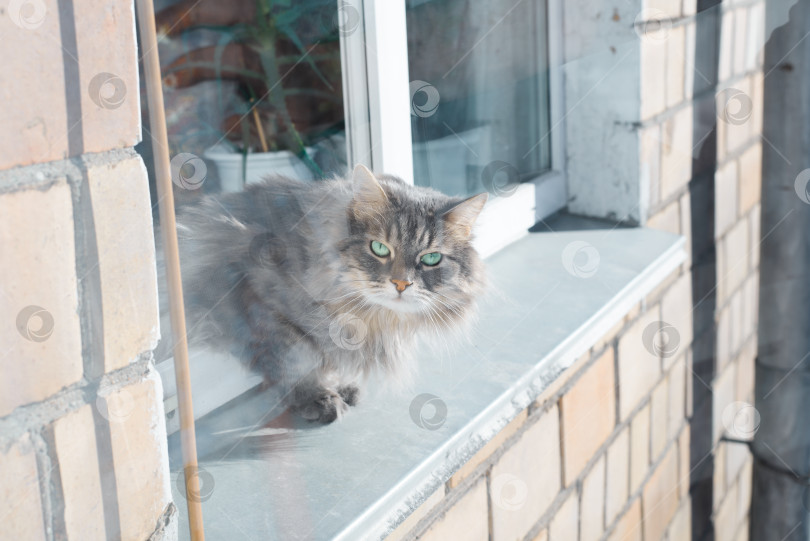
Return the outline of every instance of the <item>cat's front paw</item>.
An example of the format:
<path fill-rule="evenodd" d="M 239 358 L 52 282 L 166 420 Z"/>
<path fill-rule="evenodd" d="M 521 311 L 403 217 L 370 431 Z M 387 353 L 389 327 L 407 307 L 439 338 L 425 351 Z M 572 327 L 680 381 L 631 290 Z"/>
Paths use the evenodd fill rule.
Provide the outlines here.
<path fill-rule="evenodd" d="M 323 389 L 322 391 L 310 396 L 308 400 L 293 405 L 292 410 L 293 412 L 310 421 L 325 424 L 331 423 L 339 418 L 348 411 L 349 406 L 340 394 L 328 389 Z"/>
<path fill-rule="evenodd" d="M 354 406 L 357 404 L 359 396 L 359 388 L 354 385 L 347 385 L 338 387 L 337 391 L 345 403 L 349 406 Z"/>

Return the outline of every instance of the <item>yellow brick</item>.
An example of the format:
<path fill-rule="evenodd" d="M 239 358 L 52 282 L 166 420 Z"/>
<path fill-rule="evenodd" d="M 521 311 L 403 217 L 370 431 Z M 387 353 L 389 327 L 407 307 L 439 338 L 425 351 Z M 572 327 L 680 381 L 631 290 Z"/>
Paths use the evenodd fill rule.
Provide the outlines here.
<path fill-rule="evenodd" d="M 690 350 L 686 352 L 685 362 L 686 378 L 685 387 L 686 385 L 685 394 L 685 409 L 687 418 L 691 418 L 693 414 L 693 391 L 694 379 L 692 351 Z"/>
<path fill-rule="evenodd" d="M 645 120 L 664 111 L 666 105 L 665 100 L 666 74 L 666 45 L 662 30 L 650 36 L 651 39 L 641 41 L 640 54 L 641 84 L 640 95 L 641 99 L 640 108 L 641 119 Z"/>
<path fill-rule="evenodd" d="M 644 539 L 661 539 L 672 519 L 678 506 L 679 495 L 678 486 L 678 465 L 676 448 L 672 447 L 666 454 L 645 486 L 643 492 L 644 534 Z"/>
<path fill-rule="evenodd" d="M 733 62 L 734 71 L 736 75 L 740 75 L 744 73 L 745 69 L 747 45 L 746 41 L 749 37 L 753 40 L 753 36 L 748 36 L 748 10 L 744 7 L 735 10 L 735 28 Z"/>
<path fill-rule="evenodd" d="M 737 360 L 737 374 L 735 398 L 738 401 L 753 403 L 754 383 L 755 377 L 756 339 L 752 338 L 746 342 Z"/>
<path fill-rule="evenodd" d="M 78 300 L 74 246 L 73 214 L 70 190 L 65 180 L 61 179 L 46 191 L 30 190 L 0 194 L 0 245 L 3 251 L 0 278 L 4 325 L 0 326 L 0 344 L 4 344 L 4 354 L 0 359 L 0 416 L 6 415 L 18 406 L 42 400 L 81 379 L 83 370 L 80 328 L 77 310 Z"/>
<path fill-rule="evenodd" d="M 691 215 L 691 197 L 689 192 L 687 192 L 680 198 L 681 228 L 680 234 L 685 237 L 684 251 L 686 254 L 686 259 L 684 263 L 685 270 L 691 269 L 691 240 L 692 236 Z"/>
<path fill-rule="evenodd" d="M 74 19 L 77 24 L 76 41 L 79 75 L 84 87 L 81 97 L 83 152 L 100 152 L 105 150 L 132 146 L 140 140 L 140 105 L 137 46 L 134 33 L 135 25 L 132 4 L 125 0 L 114 0 L 105 4 L 104 10 L 90 4 L 77 3 L 74 9 Z M 98 106 L 99 93 L 94 91 L 101 79 L 99 73 L 109 73 L 115 76 L 118 85 L 112 99 L 108 97 L 106 107 Z M 99 89 L 102 96 L 110 96 L 113 86 L 111 81 Z"/>
<path fill-rule="evenodd" d="M 716 344 L 716 349 L 717 369 L 721 370 L 731 361 L 731 331 L 732 323 L 730 310 L 726 308 L 720 311 L 716 315 L 717 321 Z"/>
<path fill-rule="evenodd" d="M 736 534 L 739 527 L 739 522 L 737 518 L 738 503 L 737 486 L 736 483 L 726 494 L 717 512 L 715 519 L 715 539 L 718 541 L 737 541 Z"/>
<path fill-rule="evenodd" d="M 673 327 L 677 332 L 677 346 L 668 347 L 663 354 L 666 369 L 674 361 L 678 354 L 687 350 L 692 341 L 692 314 L 693 310 L 692 301 L 692 290 L 691 275 L 687 273 L 682 275 L 663 296 L 661 303 L 662 320 Z"/>
<path fill-rule="evenodd" d="M 68 539 L 78 541 L 102 540 L 106 537 L 101 486 L 93 414 L 90 404 L 57 420 L 53 427 L 55 447 L 59 468 L 64 504 L 64 519 Z"/>
<path fill-rule="evenodd" d="M 36 459 L 30 438 L 25 435 L 4 452 L 0 452 L 0 506 L 2 517 L 0 525 L 0 538 L 9 540 L 44 541 L 45 537 Z"/>
<path fill-rule="evenodd" d="M 748 237 L 751 243 L 750 256 L 750 267 L 753 269 L 758 269 L 760 261 L 761 249 L 761 204 L 756 204 L 752 209 L 748 215 L 749 229 L 749 233 Z"/>
<path fill-rule="evenodd" d="M 668 389 L 666 381 L 662 381 L 653 391 L 651 399 L 651 456 L 653 461 L 657 460 L 658 456 L 663 450 L 667 442 L 667 423 L 669 414 L 668 399 Z"/>
<path fill-rule="evenodd" d="M 692 142 L 693 111 L 691 105 L 680 110 L 671 117 L 664 121 L 662 128 L 661 181 L 661 199 L 665 200 L 672 195 L 685 188 L 691 176 L 693 140 Z"/>
<path fill-rule="evenodd" d="M 431 527 L 420 539 L 426 541 L 444 541 L 450 539 L 457 539 L 467 541 L 487 541 L 489 536 L 488 525 L 486 482 L 482 480 L 477 483 L 439 519 Z"/>
<path fill-rule="evenodd" d="M 683 354 L 672 368 L 667 380 L 668 388 L 668 403 L 667 440 L 674 439 L 677 435 L 686 421 L 685 415 L 686 381 L 686 358 Z"/>
<path fill-rule="evenodd" d="M 670 28 L 668 39 L 666 40 L 667 50 L 667 107 L 673 107 L 682 101 L 684 97 L 685 61 L 686 39 L 686 31 L 684 26 Z"/>
<path fill-rule="evenodd" d="M 611 541 L 641 541 L 642 537 L 642 528 L 641 501 L 638 497 L 633 503 L 625 515 L 620 518 L 615 528 L 607 540 Z"/>
<path fill-rule="evenodd" d="M 725 471 L 726 485 L 728 486 L 737 481 L 739 475 L 746 462 L 750 460 L 751 456 L 747 445 L 733 443 L 729 443 L 726 447 L 726 473 Z"/>
<path fill-rule="evenodd" d="M 751 82 L 753 106 L 753 112 L 751 118 L 751 132 L 756 135 L 762 134 L 763 115 L 764 101 L 763 97 L 764 93 L 764 72 L 760 70 L 753 74 L 749 79 Z"/>
<path fill-rule="evenodd" d="M 621 420 L 626 420 L 631 412 L 642 400 L 648 396 L 660 376 L 660 360 L 652 348 L 648 349 L 645 345 L 643 332 L 647 327 L 659 321 L 659 314 L 655 311 L 644 314 L 620 337 L 618 347 L 618 377 L 620 414 Z"/>
<path fill-rule="evenodd" d="M 719 167 L 715 173 L 715 191 L 716 195 L 715 206 L 715 238 L 719 238 L 737 221 L 738 195 L 738 170 L 736 160 L 732 160 Z"/>
<path fill-rule="evenodd" d="M 561 487 L 559 421 L 559 410 L 553 407 L 525 431 L 514 445 L 510 447 L 492 468 L 490 475 L 490 492 L 493 537 L 495 541 L 522 539 L 553 501 Z"/>
<path fill-rule="evenodd" d="M 743 290 L 741 289 L 732 294 L 730 300 L 729 309 L 731 316 L 731 353 L 735 356 L 742 346 L 744 337 L 743 328 Z"/>
<path fill-rule="evenodd" d="M 622 431 L 608 449 L 606 469 L 606 523 L 610 525 L 623 507 L 627 500 L 629 491 L 630 430 L 629 426 Z"/>
<path fill-rule="evenodd" d="M 713 509 L 716 511 L 719 507 L 726 493 L 726 481 L 725 477 L 726 469 L 726 444 L 723 442 L 719 442 L 715 449 L 713 477 Z"/>
<path fill-rule="evenodd" d="M 747 517 L 741 521 L 734 539 L 734 541 L 749 541 L 749 535 L 750 525 Z"/>
<path fill-rule="evenodd" d="M 716 128 L 717 134 L 717 163 L 723 163 L 726 159 L 727 123 L 721 120 L 717 122 Z"/>
<path fill-rule="evenodd" d="M 666 231 L 677 234 L 680 232 L 680 217 L 679 202 L 676 200 L 671 203 L 665 208 L 660 210 L 654 215 L 649 218 L 646 226 L 650 228 Z"/>
<path fill-rule="evenodd" d="M 595 541 L 599 539 L 604 530 L 605 488 L 605 459 L 604 454 L 587 475 L 583 481 L 580 508 L 580 522 L 581 526 L 580 541 Z"/>
<path fill-rule="evenodd" d="M 534 407 L 542 407 L 547 401 L 553 397 L 564 387 L 574 374 L 578 373 L 579 371 L 591 358 L 590 351 L 575 359 L 567 369 L 558 377 L 549 384 L 534 401 Z"/>
<path fill-rule="evenodd" d="M 743 311 L 740 319 L 741 325 L 739 331 L 740 339 L 744 342 L 752 338 L 756 339 L 758 316 L 759 294 L 759 272 L 753 271 L 746 280 L 743 287 L 742 297 Z"/>
<path fill-rule="evenodd" d="M 65 92 L 66 82 L 63 69 L 63 51 L 58 40 L 53 38 L 60 35 L 60 16 L 44 16 L 41 25 L 36 28 L 24 28 L 14 24 L 9 9 L 9 3 L 4 3 L 4 15 L 0 19 L 0 33 L 3 37 L 5 51 L 18 51 L 5 56 L 3 69 L 14 77 L 4 77 L 0 97 L 6 105 L 0 112 L 0 125 L 4 126 L 0 133 L 0 170 L 14 166 L 60 159 L 67 153 L 68 143 L 67 131 L 68 127 L 65 105 Z M 57 10 L 57 3 L 51 3 L 51 9 Z M 60 67 L 57 69 L 42 69 L 46 66 Z M 18 4 L 22 10 L 26 4 Z"/>
<path fill-rule="evenodd" d="M 681 13 L 681 2 L 677 0 L 647 0 L 644 5 L 652 11 L 652 15 L 657 19 L 675 19 L 679 17 Z M 669 32 L 668 36 L 671 36 L 671 28 L 666 31 Z"/>
<path fill-rule="evenodd" d="M 119 518 L 122 535 L 125 539 L 146 539 L 154 529 L 156 522 L 171 498 L 169 482 L 168 462 L 161 390 L 157 373 L 152 371 L 147 379 L 102 396 L 103 409 L 110 417 L 109 427 L 118 500 Z"/>
<path fill-rule="evenodd" d="M 159 336 L 159 321 L 155 267 L 155 250 L 147 173 L 140 157 L 134 156 L 118 162 L 90 166 L 87 171 L 92 199 L 102 293 L 105 372 L 125 366 L 143 352 L 154 348 Z"/>
<path fill-rule="evenodd" d="M 509 423 L 488 442 L 466 463 L 448 480 L 448 487 L 453 488 L 457 486 L 466 478 L 475 471 L 475 469 L 494 453 L 508 439 L 518 431 L 527 418 L 528 410 L 524 409 Z"/>
<path fill-rule="evenodd" d="M 613 349 L 608 349 L 585 373 L 563 397 L 561 401 L 565 482 L 566 486 L 573 482 L 596 451 L 612 432 L 615 419 L 615 401 L 614 362 Z"/>
<path fill-rule="evenodd" d="M 28 29 L 13 23 L 10 3 L 5 3 L 3 15 L 0 19 L 0 29 L 5 49 L 16 53 L 6 55 L 4 69 L 15 76 L 4 78 L 0 96 L 3 103 L 15 105 L 4 107 L 0 112 L 0 170 L 14 166 L 47 162 L 86 152 L 99 152 L 113 148 L 132 146 L 140 139 L 140 106 L 133 7 L 131 2 L 117 0 L 105 3 L 103 10 L 90 3 L 77 3 L 72 9 L 71 32 L 59 31 L 64 24 L 56 2 L 17 3 L 16 11 L 36 17 L 35 5 L 46 9 L 40 24 Z M 105 85 L 96 77 L 108 73 L 118 78 Z M 61 35 L 75 36 L 75 43 L 61 43 Z M 98 105 L 99 96 L 108 98 L 107 107 Z M 75 79 L 69 78 L 66 69 L 73 71 L 75 66 Z"/>
<path fill-rule="evenodd" d="M 756 121 L 752 118 L 755 114 L 754 99 L 751 86 L 751 79 L 746 78 L 734 82 L 732 86 L 726 87 L 737 96 L 725 103 L 718 103 L 720 115 L 728 102 L 728 111 L 736 116 L 737 120 L 725 123 L 726 133 L 726 153 L 731 154 L 737 152 L 745 146 L 755 133 L 754 128 Z M 722 89 L 718 88 L 718 96 L 724 98 L 728 96 Z M 718 123 L 724 121 L 720 119 Z"/>
<path fill-rule="evenodd" d="M 627 316 L 621 320 L 614 324 L 609 331 L 598 340 L 590 349 L 590 356 L 601 354 L 605 348 L 607 346 L 614 340 L 616 336 L 626 324 L 626 320 Z"/>
<path fill-rule="evenodd" d="M 690 458 L 691 454 L 690 445 L 691 435 L 688 427 L 682 431 L 678 441 L 679 465 L 679 483 L 681 500 L 688 497 L 691 481 L 691 473 Z"/>
<path fill-rule="evenodd" d="M 752 501 L 753 463 L 753 457 L 749 456 L 742 468 L 739 476 L 738 487 L 738 504 L 737 517 L 738 521 L 742 521 L 749 513 Z"/>
<path fill-rule="evenodd" d="M 550 522 L 549 535 L 550 540 L 555 540 L 578 541 L 578 503 L 576 491 L 572 491 Z"/>
<path fill-rule="evenodd" d="M 650 460 L 650 406 L 648 403 L 644 408 L 640 410 L 632 420 L 630 429 L 631 444 L 630 467 L 630 489 L 631 493 L 635 492 L 641 485 L 648 471 Z"/>
<path fill-rule="evenodd" d="M 668 530 L 667 539 L 671 541 L 690 541 L 691 537 L 691 500 L 687 499 L 679 508 Z"/>
<path fill-rule="evenodd" d="M 747 149 L 741 156 L 739 160 L 740 167 L 739 212 L 741 215 L 748 212 L 759 202 L 761 193 L 761 182 L 762 178 L 761 174 L 762 162 L 762 144 L 759 141 Z"/>
<path fill-rule="evenodd" d="M 736 412 L 740 411 L 743 406 L 739 403 L 735 403 L 735 387 L 736 367 L 736 363 L 730 363 L 716 379 L 713 385 L 713 441 L 718 441 L 724 432 L 733 432 L 746 431 L 747 427 L 740 425 Z M 741 434 L 736 434 L 738 438 Z"/>

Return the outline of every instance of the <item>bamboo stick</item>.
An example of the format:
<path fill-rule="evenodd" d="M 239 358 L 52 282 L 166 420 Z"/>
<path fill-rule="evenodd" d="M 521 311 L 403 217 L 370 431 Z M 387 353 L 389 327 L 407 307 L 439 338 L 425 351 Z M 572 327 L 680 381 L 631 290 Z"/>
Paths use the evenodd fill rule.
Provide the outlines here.
<path fill-rule="evenodd" d="M 153 0 L 136 0 L 141 45 L 144 51 L 143 61 L 149 111 L 160 219 L 163 241 L 170 306 L 170 314 L 174 351 L 174 358 L 180 425 L 180 433 L 190 533 L 192 541 L 204 541 L 202 508 L 199 496 L 199 483 L 194 419 L 182 288 L 168 144 L 155 25 Z"/>

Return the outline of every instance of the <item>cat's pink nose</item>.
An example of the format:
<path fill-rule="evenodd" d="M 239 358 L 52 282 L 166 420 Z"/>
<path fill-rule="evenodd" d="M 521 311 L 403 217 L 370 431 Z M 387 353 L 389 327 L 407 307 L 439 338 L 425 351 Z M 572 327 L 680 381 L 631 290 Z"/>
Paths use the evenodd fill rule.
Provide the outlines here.
<path fill-rule="evenodd" d="M 405 289 L 411 285 L 412 285 L 412 282 L 404 281 L 406 280 L 400 280 L 392 279 L 390 280 L 395 286 L 397 291 L 401 293 L 401 292 L 405 291 Z"/>

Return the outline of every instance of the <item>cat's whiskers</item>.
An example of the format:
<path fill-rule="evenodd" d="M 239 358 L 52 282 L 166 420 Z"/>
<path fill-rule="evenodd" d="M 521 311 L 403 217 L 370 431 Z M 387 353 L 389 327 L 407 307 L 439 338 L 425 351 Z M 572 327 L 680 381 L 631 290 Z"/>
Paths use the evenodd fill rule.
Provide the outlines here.
<path fill-rule="evenodd" d="M 347 313 L 351 313 L 358 316 L 362 316 L 367 311 L 369 303 L 367 298 L 361 294 L 359 294 L 349 299 L 342 301 L 337 306 L 338 310 Z"/>
<path fill-rule="evenodd" d="M 449 319 L 448 315 L 443 312 L 435 305 L 431 305 L 431 309 L 436 315 L 444 327 L 451 325 L 451 321 Z"/>
<path fill-rule="evenodd" d="M 437 313 L 441 317 L 442 327 L 450 328 L 454 324 L 448 313 L 443 312 L 448 312 L 459 318 L 464 318 L 464 313 L 460 307 L 454 306 L 444 301 L 440 297 L 440 295 L 434 292 L 429 295 L 423 295 L 421 298 L 425 300 L 425 304 Z M 436 304 L 441 304 L 444 310 L 439 310 L 439 308 Z"/>
<path fill-rule="evenodd" d="M 454 306 L 458 306 L 458 301 L 448 296 L 438 292 L 439 291 L 432 291 L 431 295 L 445 300 L 452 304 Z"/>
<path fill-rule="evenodd" d="M 444 301 L 439 294 L 435 294 L 431 299 L 429 296 L 430 302 L 437 302 L 443 306 L 448 310 L 456 315 L 461 316 L 464 314 L 459 307 L 450 304 Z"/>
<path fill-rule="evenodd" d="M 335 297 L 324 299 L 324 302 L 335 302 L 350 296 L 359 297 L 363 295 L 357 291 L 350 291 L 345 293 L 344 293 Z"/>
<path fill-rule="evenodd" d="M 470 322 L 475 320 L 477 316 L 477 312 L 475 308 L 475 304 L 464 303 L 460 304 L 456 300 L 437 292 L 432 292 L 437 296 L 451 303 L 455 309 L 460 321 Z"/>
<path fill-rule="evenodd" d="M 436 337 L 437 343 L 444 348 L 445 354 L 449 355 L 452 350 L 449 342 L 444 334 L 440 332 L 442 330 L 443 326 L 436 322 L 436 318 L 441 319 L 441 314 L 433 305 L 427 305 L 428 310 L 426 314 L 433 324 L 432 330 Z"/>
<path fill-rule="evenodd" d="M 442 316 L 436 311 L 434 307 L 430 307 L 428 312 L 428 316 L 432 323 L 432 327 L 431 329 L 436 338 L 437 341 L 444 346 L 447 344 L 441 332 L 443 326 L 440 321 Z"/>

